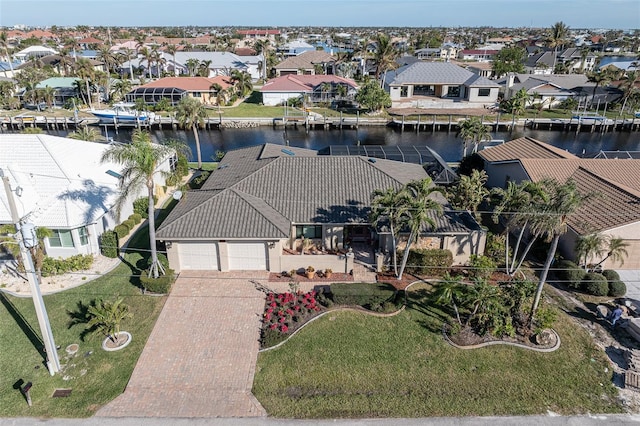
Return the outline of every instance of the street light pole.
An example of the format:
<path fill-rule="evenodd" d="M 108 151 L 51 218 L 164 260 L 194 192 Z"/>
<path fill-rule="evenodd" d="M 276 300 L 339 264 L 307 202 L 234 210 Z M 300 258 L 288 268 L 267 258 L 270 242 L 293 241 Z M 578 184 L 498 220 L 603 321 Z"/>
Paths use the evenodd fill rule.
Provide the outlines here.
<path fill-rule="evenodd" d="M 37 317 L 45 347 L 47 368 L 52 376 L 56 373 L 60 371 L 60 363 L 48 316 L 46 311 L 32 257 L 30 252 L 25 244 L 25 240 L 36 241 L 35 235 L 24 235 L 25 231 L 34 231 L 34 229 L 29 227 L 24 227 L 20 220 L 15 203 L 10 185 L 8 176 L 5 176 L 3 170 L 0 168 L 0 176 L 3 182 L 7 197 L 12 219 L 17 231 L 16 237 L 18 241 L 20 249 L 34 304 Z"/>

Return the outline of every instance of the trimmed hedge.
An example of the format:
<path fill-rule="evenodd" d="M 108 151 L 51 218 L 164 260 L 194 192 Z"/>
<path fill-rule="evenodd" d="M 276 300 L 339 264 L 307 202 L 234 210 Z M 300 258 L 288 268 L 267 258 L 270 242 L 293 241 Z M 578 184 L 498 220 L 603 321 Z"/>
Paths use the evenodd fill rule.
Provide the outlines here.
<path fill-rule="evenodd" d="M 114 231 L 117 236 L 118 239 L 121 239 L 125 237 L 129 234 L 130 228 L 123 224 L 121 224 L 114 227 Z"/>
<path fill-rule="evenodd" d="M 394 287 L 387 283 L 335 283 L 330 285 L 331 298 L 336 304 L 353 306 L 354 305 L 361 306 L 367 309 L 374 310 L 379 310 L 384 303 L 393 301 L 396 291 Z"/>
<path fill-rule="evenodd" d="M 60 258 L 56 259 L 49 257 L 44 257 L 41 272 L 42 276 L 45 277 L 55 275 L 60 275 L 71 272 L 90 269 L 93 263 L 94 259 L 92 255 L 82 255 L 78 254 L 64 259 Z"/>
<path fill-rule="evenodd" d="M 480 255 L 471 255 L 469 262 L 470 269 L 469 274 L 471 278 L 475 278 L 486 279 L 490 278 L 493 273 L 497 270 L 496 262 L 492 259 L 486 256 Z"/>
<path fill-rule="evenodd" d="M 100 244 L 101 252 L 105 257 L 114 258 L 118 257 L 118 239 L 117 235 L 114 231 L 108 230 L 101 234 L 100 239 Z"/>
<path fill-rule="evenodd" d="M 618 280 L 620 280 L 620 277 L 618 273 L 614 270 L 606 269 L 608 270 L 603 270 L 601 274 L 610 282 Z"/>
<path fill-rule="evenodd" d="M 134 213 L 130 215 L 128 219 L 133 221 L 136 225 L 142 222 L 142 217 L 141 215 L 137 213 Z"/>
<path fill-rule="evenodd" d="M 175 279 L 174 271 L 170 269 L 165 269 L 166 273 L 162 275 L 157 278 L 153 278 L 149 277 L 149 270 L 142 271 L 140 278 L 141 284 L 145 290 L 153 293 L 162 294 L 170 293 L 169 292 L 173 283 Z"/>
<path fill-rule="evenodd" d="M 148 217 L 148 197 L 140 197 L 133 202 L 133 206 L 134 212 L 135 213 L 139 214 L 142 218 L 147 219 Z M 157 197 L 154 196 L 153 201 L 154 199 L 154 203 L 157 203 Z"/>
<path fill-rule="evenodd" d="M 567 286 L 578 289 L 582 287 L 582 281 L 586 274 L 586 271 L 573 262 L 568 260 L 561 260 L 556 263 L 555 267 L 556 271 L 556 275 L 560 280 L 564 281 Z"/>
<path fill-rule="evenodd" d="M 609 291 L 609 285 L 607 280 L 602 274 L 596 273 L 587 273 L 584 277 L 582 281 L 582 289 L 589 294 L 597 296 L 606 296 Z"/>
<path fill-rule="evenodd" d="M 407 265 L 412 265 L 406 267 L 406 271 L 413 274 L 436 275 L 442 275 L 450 270 L 449 269 L 453 264 L 453 255 L 450 250 L 436 249 L 411 249 L 408 256 Z M 403 253 L 399 252 L 399 258 L 402 258 Z"/>
<path fill-rule="evenodd" d="M 615 297 L 621 297 L 625 295 L 627 290 L 626 286 L 624 282 L 620 280 L 613 280 L 608 283 L 609 287 L 608 292 L 608 296 Z"/>
<path fill-rule="evenodd" d="M 127 226 L 129 229 L 130 230 L 134 228 L 136 224 L 134 220 L 130 219 L 128 219 L 124 221 L 123 220 L 122 225 L 123 225 Z"/>

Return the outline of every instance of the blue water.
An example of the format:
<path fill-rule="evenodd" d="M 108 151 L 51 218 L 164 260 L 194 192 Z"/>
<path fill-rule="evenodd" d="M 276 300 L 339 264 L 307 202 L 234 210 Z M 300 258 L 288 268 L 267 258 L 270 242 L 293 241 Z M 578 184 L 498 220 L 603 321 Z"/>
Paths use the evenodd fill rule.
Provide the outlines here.
<path fill-rule="evenodd" d="M 458 161 L 462 158 L 463 148 L 461 139 L 457 137 L 455 132 L 437 131 L 422 131 L 418 133 L 414 131 L 401 131 L 397 129 L 385 127 L 366 127 L 361 125 L 359 129 L 327 130 L 312 130 L 307 132 L 303 129 L 274 129 L 269 126 L 245 129 L 205 130 L 199 132 L 203 161 L 211 161 L 215 156 L 216 151 L 227 151 L 238 148 L 270 143 L 321 150 L 331 145 L 357 145 L 359 140 L 360 145 L 427 145 L 437 152 L 447 161 Z M 621 150 L 640 151 L 640 132 L 610 132 L 606 133 L 570 132 L 524 129 L 520 128 L 511 133 L 507 132 L 491 133 L 494 139 L 509 140 L 524 136 L 532 137 L 578 155 L 596 153 L 602 150 Z M 154 130 L 151 135 L 156 142 L 169 139 L 185 140 L 195 154 L 195 140 L 192 131 Z M 119 134 L 115 134 L 111 128 L 107 135 L 117 141 L 126 142 L 130 140 L 130 132 L 120 127 Z M 50 131 L 51 134 L 65 136 L 63 131 Z"/>

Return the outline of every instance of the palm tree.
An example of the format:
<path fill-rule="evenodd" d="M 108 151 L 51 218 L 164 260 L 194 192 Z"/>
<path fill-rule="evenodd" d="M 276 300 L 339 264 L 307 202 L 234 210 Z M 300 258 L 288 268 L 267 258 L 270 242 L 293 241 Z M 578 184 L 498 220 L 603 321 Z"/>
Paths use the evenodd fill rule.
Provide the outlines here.
<path fill-rule="evenodd" d="M 628 253 L 626 248 L 630 245 L 621 238 L 615 237 L 609 237 L 608 239 L 607 256 L 602 259 L 599 263 L 595 265 L 595 269 L 596 268 L 603 264 L 607 259 L 611 258 L 614 262 L 618 263 L 622 266 L 626 257 L 628 257 Z"/>
<path fill-rule="evenodd" d="M 489 127 L 483 124 L 480 118 L 476 117 L 472 117 L 462 121 L 459 125 L 459 130 L 458 134 L 463 140 L 463 158 L 467 156 L 468 143 L 473 142 L 474 146 L 473 153 L 477 152 L 478 144 L 483 140 L 490 140 L 491 136 Z"/>
<path fill-rule="evenodd" d="M 172 155 L 177 151 L 185 151 L 186 147 L 182 144 L 162 145 L 152 143 L 150 133 L 137 129 L 133 131 L 131 144 L 113 144 L 102 154 L 101 162 L 112 161 L 123 166 L 121 173 L 122 177 L 121 192 L 116 204 L 116 212 L 118 216 L 125 202 L 138 192 L 142 187 L 146 187 L 148 196 L 148 211 L 149 239 L 151 255 L 151 262 L 149 270 L 149 277 L 157 278 L 164 270 L 157 257 L 155 232 L 154 179 L 159 172 L 158 167 L 168 156 Z"/>
<path fill-rule="evenodd" d="M 146 47 L 141 47 L 138 52 L 142 57 L 144 59 L 141 59 L 147 63 L 147 68 L 148 74 L 150 79 L 153 78 L 151 68 L 154 61 L 154 55 L 152 51 Z"/>
<path fill-rule="evenodd" d="M 576 243 L 575 252 L 577 256 L 579 263 L 583 263 L 586 270 L 589 270 L 589 260 L 595 257 L 601 257 L 604 252 L 603 246 L 605 242 L 605 238 L 602 234 L 597 233 L 579 237 Z"/>
<path fill-rule="evenodd" d="M 200 63 L 200 61 L 194 58 L 189 58 L 185 63 L 189 76 L 191 77 L 195 76 L 195 75 Z"/>
<path fill-rule="evenodd" d="M 199 63 L 197 73 L 198 76 L 206 77 L 209 77 L 210 69 L 211 63 L 212 65 L 212 60 L 203 60 Z"/>
<path fill-rule="evenodd" d="M 375 75 L 376 79 L 380 79 L 380 75 L 391 69 L 395 68 L 395 61 L 398 55 L 398 53 L 391 42 L 390 37 L 383 33 L 378 33 L 375 38 L 376 46 L 376 50 L 374 56 L 376 67 Z M 384 87 L 384 78 L 381 82 L 381 87 Z"/>
<path fill-rule="evenodd" d="M 441 189 L 437 187 L 433 184 L 432 179 L 429 177 L 419 181 L 413 181 L 406 185 L 406 189 L 412 196 L 406 197 L 403 204 L 399 209 L 400 217 L 399 222 L 410 230 L 410 234 L 404 252 L 400 270 L 397 278 L 401 281 L 406 264 L 411 245 L 415 241 L 417 241 L 421 232 L 435 228 L 436 224 L 433 216 L 442 214 L 442 205 L 433 198 L 433 194 L 437 193 L 441 193 Z"/>
<path fill-rule="evenodd" d="M 392 240 L 392 257 L 394 273 L 398 277 L 397 260 L 397 233 L 399 229 L 399 222 L 401 209 L 407 195 L 405 189 L 397 190 L 393 188 L 389 188 L 385 190 L 377 190 L 372 194 L 372 198 L 370 220 L 375 229 L 379 229 L 388 224 Z"/>
<path fill-rule="evenodd" d="M 251 80 L 251 76 L 246 72 L 237 70 L 233 70 L 231 74 L 231 80 L 233 81 L 236 88 L 237 92 L 240 97 L 243 97 L 250 93 L 253 87 Z"/>
<path fill-rule="evenodd" d="M 88 307 L 88 314 L 90 319 L 87 323 L 87 327 L 95 333 L 105 335 L 117 344 L 118 342 L 121 322 L 126 319 L 132 318 L 128 305 L 124 304 L 122 297 L 113 301 L 99 301 Z"/>
<path fill-rule="evenodd" d="M 4 31 L 0 33 L 0 45 L 4 50 L 8 61 L 12 76 L 14 75 L 14 71 L 11 57 L 9 53 L 8 46 L 8 42 L 7 33 L 8 32 Z M 6 70 L 5 71 L 5 77 L 7 77 Z"/>
<path fill-rule="evenodd" d="M 56 89 L 52 87 L 47 85 L 42 89 L 42 93 L 43 99 L 49 108 L 53 106 L 55 99 Z"/>
<path fill-rule="evenodd" d="M 552 69 L 555 73 L 555 70 L 557 55 L 558 46 L 564 45 L 568 36 L 569 27 L 561 21 L 554 24 L 550 29 L 551 33 L 548 39 L 548 46 L 554 48 L 553 64 Z"/>
<path fill-rule="evenodd" d="M 91 97 L 90 82 L 95 76 L 95 71 L 92 65 L 88 60 L 83 58 L 78 58 L 75 64 L 76 73 L 84 82 L 86 87 L 86 91 L 88 103 L 89 107 L 92 108 Z"/>
<path fill-rule="evenodd" d="M 640 79 L 640 71 L 635 70 L 626 72 L 621 83 L 618 88 L 623 91 L 623 103 L 621 108 L 620 115 L 622 115 L 626 106 L 628 100 L 634 92 L 637 92 L 636 84 Z"/>
<path fill-rule="evenodd" d="M 453 277 L 447 272 L 440 281 L 438 281 L 435 291 L 433 295 L 437 303 L 442 304 L 451 304 L 454 310 L 458 324 L 463 325 L 459 314 L 458 303 L 460 303 L 463 295 L 464 283 L 463 285 L 460 276 Z"/>
<path fill-rule="evenodd" d="M 325 82 L 321 84 L 321 92 L 325 101 L 328 99 L 329 95 L 331 92 L 332 87 L 331 83 L 327 82 Z"/>
<path fill-rule="evenodd" d="M 113 87 L 113 98 L 116 100 L 121 100 L 125 98 L 125 95 L 131 91 L 131 81 L 122 79 L 115 80 Z"/>
<path fill-rule="evenodd" d="M 176 61 L 176 57 L 177 47 L 175 44 L 169 44 L 166 49 L 167 53 L 171 54 L 172 55 L 174 71 L 174 76 L 178 77 L 178 69 Z"/>
<path fill-rule="evenodd" d="M 610 83 L 613 77 L 612 71 L 605 69 L 603 70 L 601 69 L 596 71 L 587 73 L 587 77 L 589 82 L 594 82 L 596 83 L 593 89 L 591 103 L 592 107 L 593 106 L 597 90 L 599 86 L 604 86 Z"/>
<path fill-rule="evenodd" d="M 76 140 L 91 141 L 91 142 L 99 140 L 101 137 L 100 131 L 92 127 L 84 126 L 79 126 L 75 131 L 68 134 L 67 137 Z"/>
<path fill-rule="evenodd" d="M 181 126 L 185 128 L 191 128 L 193 132 L 196 144 L 197 159 L 198 163 L 198 168 L 201 169 L 202 165 L 201 152 L 198 128 L 202 127 L 206 124 L 207 114 L 206 110 L 203 104 L 194 98 L 188 96 L 181 99 L 176 108 L 176 118 Z"/>
<path fill-rule="evenodd" d="M 487 173 L 483 170 L 474 169 L 471 175 L 462 175 L 456 184 L 446 191 L 447 198 L 455 209 L 469 211 L 479 220 L 480 218 L 477 210 L 481 203 L 487 199 L 490 193 L 485 186 L 488 179 Z"/>
<path fill-rule="evenodd" d="M 560 236 L 564 234 L 568 228 L 567 222 L 570 215 L 574 213 L 589 199 L 593 197 L 593 194 L 582 195 L 577 189 L 576 182 L 571 179 L 562 184 L 554 180 L 546 179 L 540 182 L 542 187 L 549 196 L 548 203 L 544 205 L 539 213 L 535 218 L 533 229 L 539 231 L 542 235 L 547 237 L 547 241 L 551 242 L 545 263 L 541 272 L 530 314 L 529 323 L 531 325 L 539 304 L 544 284 L 556 252 Z"/>
<path fill-rule="evenodd" d="M 268 56 L 269 40 L 265 39 L 261 39 L 255 41 L 254 47 L 257 51 L 262 57 L 261 66 L 261 75 L 263 82 L 266 82 L 267 76 L 267 60 Z"/>

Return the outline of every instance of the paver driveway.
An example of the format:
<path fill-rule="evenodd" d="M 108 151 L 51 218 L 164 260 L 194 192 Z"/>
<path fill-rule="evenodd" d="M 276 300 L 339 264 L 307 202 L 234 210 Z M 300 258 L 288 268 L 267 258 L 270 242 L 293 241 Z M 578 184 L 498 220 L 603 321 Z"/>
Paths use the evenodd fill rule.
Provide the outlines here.
<path fill-rule="evenodd" d="M 124 393 L 98 411 L 96 416 L 117 417 L 232 417 L 265 416 L 265 411 L 251 392 L 259 344 L 260 317 L 264 307 L 264 295 L 251 282 L 250 275 L 263 282 L 267 280 L 267 273 L 196 273 L 189 271 L 177 280 L 142 353 Z"/>

